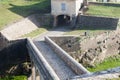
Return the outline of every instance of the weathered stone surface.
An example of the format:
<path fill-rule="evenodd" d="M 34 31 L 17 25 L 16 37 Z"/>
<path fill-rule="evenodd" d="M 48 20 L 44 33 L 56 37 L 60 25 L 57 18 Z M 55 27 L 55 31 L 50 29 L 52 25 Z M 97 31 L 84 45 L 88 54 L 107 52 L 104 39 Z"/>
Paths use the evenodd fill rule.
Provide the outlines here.
<path fill-rule="evenodd" d="M 9 41 L 0 33 L 0 51 L 7 46 Z"/>
<path fill-rule="evenodd" d="M 104 17 L 90 16 L 84 15 L 80 15 L 78 18 L 77 28 L 78 26 L 79 28 L 85 30 L 83 29 L 87 30 L 85 29 L 96 30 L 94 29 L 99 30 L 116 30 L 117 28 L 118 22 L 119 24 L 119 19 L 117 18 L 112 18 Z"/>

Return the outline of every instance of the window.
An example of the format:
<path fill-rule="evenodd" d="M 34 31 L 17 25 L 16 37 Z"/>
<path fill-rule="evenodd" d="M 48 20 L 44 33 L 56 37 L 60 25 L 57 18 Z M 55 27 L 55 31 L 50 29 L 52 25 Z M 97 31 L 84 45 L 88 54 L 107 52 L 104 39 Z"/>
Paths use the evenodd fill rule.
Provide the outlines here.
<path fill-rule="evenodd" d="M 61 5 L 61 10 L 64 11 L 66 10 L 66 5 L 67 4 L 63 3 Z"/>

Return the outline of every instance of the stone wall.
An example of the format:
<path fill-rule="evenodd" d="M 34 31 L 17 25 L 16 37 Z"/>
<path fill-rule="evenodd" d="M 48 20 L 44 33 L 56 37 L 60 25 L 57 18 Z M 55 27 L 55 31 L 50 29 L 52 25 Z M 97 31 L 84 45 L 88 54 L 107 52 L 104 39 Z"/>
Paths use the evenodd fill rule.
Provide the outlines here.
<path fill-rule="evenodd" d="M 45 37 L 45 41 L 49 44 L 60 57 L 61 59 L 62 57 L 62 61 L 63 59 L 65 63 L 66 61 L 66 63 L 72 70 L 76 72 L 76 74 L 89 74 L 89 71 L 85 68 L 79 63 L 74 59 L 66 52 L 61 48 L 59 47 L 61 46 L 59 46 L 53 41 L 48 37 Z"/>
<path fill-rule="evenodd" d="M 61 36 L 57 37 L 59 36 L 53 36 L 55 37 L 50 37 L 54 42 L 67 52 L 74 52 L 75 50 L 75 52 L 79 50 L 80 50 L 79 37 L 75 36 Z"/>
<path fill-rule="evenodd" d="M 19 39 L 21 40 L 8 41 L 6 44 L 6 46 L 3 42 L 2 45 L 4 45 L 4 48 L 1 49 L 0 54 L 0 70 L 1 70 L 0 74 L 8 73 L 6 71 L 8 70 L 9 72 L 9 69 L 13 66 L 17 64 L 20 64 L 25 62 L 30 59 L 27 58 L 29 58 L 26 46 L 26 39 Z"/>
<path fill-rule="evenodd" d="M 5 47 L 7 46 L 8 41 L 0 32 L 0 51 Z"/>
<path fill-rule="evenodd" d="M 39 24 L 38 28 L 39 27 L 48 26 L 50 27 L 53 26 L 53 16 L 50 14 L 43 14 L 39 15 L 41 14 L 36 14 L 35 17 L 37 21 Z"/>
<path fill-rule="evenodd" d="M 116 30 L 117 29 L 118 21 L 119 23 L 119 18 L 112 18 L 104 17 L 90 16 L 80 15 L 82 16 L 79 16 L 77 23 L 77 27 L 84 30 Z"/>

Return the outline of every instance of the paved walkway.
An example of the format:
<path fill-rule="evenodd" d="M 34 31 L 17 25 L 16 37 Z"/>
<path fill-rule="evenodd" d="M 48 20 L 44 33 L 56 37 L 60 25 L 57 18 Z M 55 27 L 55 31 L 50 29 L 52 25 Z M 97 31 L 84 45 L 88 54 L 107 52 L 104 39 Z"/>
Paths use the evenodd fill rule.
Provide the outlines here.
<path fill-rule="evenodd" d="M 42 54 L 45 58 L 49 64 L 53 69 L 56 73 L 60 79 L 61 80 L 66 80 L 68 78 L 76 75 L 66 64 L 64 61 L 62 61 L 60 57 L 52 50 L 48 44 L 44 42 L 44 36 L 53 35 L 61 35 L 65 32 L 69 30 L 63 28 L 59 28 L 57 29 L 53 30 L 55 31 L 50 31 L 41 35 L 38 37 L 34 39 L 34 43 L 41 52 Z"/>

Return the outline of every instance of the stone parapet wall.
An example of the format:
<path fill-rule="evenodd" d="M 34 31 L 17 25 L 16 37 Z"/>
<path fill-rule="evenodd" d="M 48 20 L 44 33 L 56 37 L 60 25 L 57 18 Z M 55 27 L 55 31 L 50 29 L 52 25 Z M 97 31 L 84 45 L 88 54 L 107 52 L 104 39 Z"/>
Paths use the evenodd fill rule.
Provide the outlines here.
<path fill-rule="evenodd" d="M 42 75 L 45 75 L 43 76 L 44 80 L 60 80 L 52 68 L 48 63 L 44 57 L 38 49 L 34 44 L 32 40 L 28 38 L 27 40 L 27 44 L 26 44 L 29 54 L 31 58 L 34 63 L 34 65 L 35 63 L 39 71 Z M 40 74 L 40 76 L 41 76 L 41 75 Z"/>
<path fill-rule="evenodd" d="M 48 37 L 45 37 L 45 40 L 54 50 L 61 58 L 62 59 L 64 60 L 69 67 L 71 67 L 71 69 L 75 72 L 77 73 L 75 74 L 89 74 L 90 72 L 79 63 L 74 60 L 70 55 L 61 48 L 53 41 Z"/>
<path fill-rule="evenodd" d="M 84 75 L 84 74 L 80 76 L 75 76 L 70 79 L 71 80 L 115 80 L 113 79 L 118 80 L 119 80 L 120 76 L 119 72 L 120 74 L 120 67 L 116 67 L 118 68 L 114 68 L 103 71 L 96 72 L 89 74 L 85 75 L 87 74 Z"/>
<path fill-rule="evenodd" d="M 77 26 L 78 28 L 87 30 L 91 29 L 92 30 L 98 29 L 99 30 L 116 30 L 119 22 L 119 18 L 114 18 L 102 17 L 92 16 L 80 15 L 78 19 Z"/>

